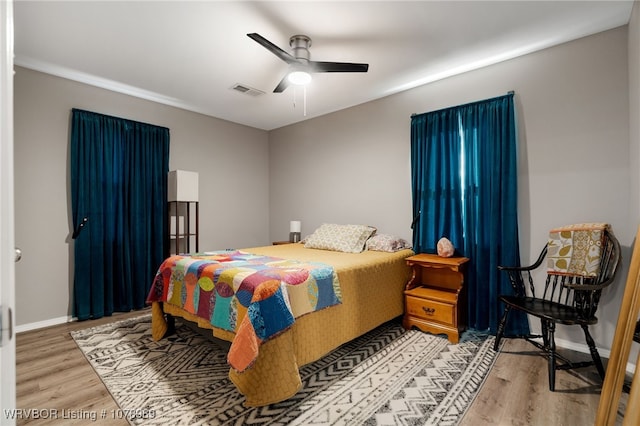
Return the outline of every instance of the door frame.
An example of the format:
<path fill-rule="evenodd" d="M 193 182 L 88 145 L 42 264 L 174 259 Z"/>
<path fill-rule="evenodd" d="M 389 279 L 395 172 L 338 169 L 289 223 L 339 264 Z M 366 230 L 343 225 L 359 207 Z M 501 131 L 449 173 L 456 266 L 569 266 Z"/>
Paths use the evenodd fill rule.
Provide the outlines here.
<path fill-rule="evenodd" d="M 0 160 L 0 299 L 2 327 L 2 333 L 0 349 L 0 368 L 2 372 L 0 380 L 0 425 L 15 425 L 15 417 L 10 413 L 16 406 L 15 317 L 15 264 L 16 257 L 14 227 L 13 136 L 13 101 L 14 49 L 13 0 L 0 0 Z"/>

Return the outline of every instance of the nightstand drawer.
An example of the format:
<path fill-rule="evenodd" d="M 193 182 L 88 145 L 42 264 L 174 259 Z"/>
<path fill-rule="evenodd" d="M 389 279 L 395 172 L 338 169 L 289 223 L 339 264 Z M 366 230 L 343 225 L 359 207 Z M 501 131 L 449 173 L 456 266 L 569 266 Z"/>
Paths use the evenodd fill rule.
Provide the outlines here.
<path fill-rule="evenodd" d="M 409 296 L 406 296 L 406 306 L 407 314 L 416 317 L 447 324 L 453 324 L 455 305 L 452 304 L 442 303 L 436 301 Z"/>

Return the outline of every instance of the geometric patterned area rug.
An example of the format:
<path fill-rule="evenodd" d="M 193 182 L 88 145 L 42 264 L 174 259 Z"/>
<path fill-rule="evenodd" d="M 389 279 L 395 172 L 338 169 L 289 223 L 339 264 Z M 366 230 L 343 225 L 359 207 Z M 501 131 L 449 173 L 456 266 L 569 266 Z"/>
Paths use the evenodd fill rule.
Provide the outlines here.
<path fill-rule="evenodd" d="M 399 321 L 391 321 L 340 347 L 322 359 L 301 368 L 303 388 L 289 400 L 263 407 L 244 407 L 242 397 L 229 379 L 225 348 L 176 320 L 175 334 L 156 342 L 151 338 L 151 315 L 138 317 L 73 332 L 71 335 L 132 425 L 164 425 L 169 424 L 204 425 L 454 425 L 459 422 L 477 394 L 494 363 L 493 336 L 471 330 L 466 331 L 457 345 L 450 344 L 446 338 L 413 330 L 405 331 Z"/>

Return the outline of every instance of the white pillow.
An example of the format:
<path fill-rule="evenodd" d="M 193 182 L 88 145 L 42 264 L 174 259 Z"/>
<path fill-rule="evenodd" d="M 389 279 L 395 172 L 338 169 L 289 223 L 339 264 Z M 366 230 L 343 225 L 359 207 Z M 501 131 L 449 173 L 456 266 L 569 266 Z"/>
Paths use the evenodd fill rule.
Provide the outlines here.
<path fill-rule="evenodd" d="M 363 251 L 366 241 L 376 232 L 376 228 L 364 225 L 351 225 L 323 224 L 305 239 L 305 247 L 310 248 L 321 249 L 353 253 L 359 253 Z"/>
<path fill-rule="evenodd" d="M 404 249 L 408 249 L 412 248 L 411 244 L 404 239 L 387 234 L 376 234 L 367 241 L 365 246 L 366 250 L 378 251 L 391 252 L 399 251 Z"/>

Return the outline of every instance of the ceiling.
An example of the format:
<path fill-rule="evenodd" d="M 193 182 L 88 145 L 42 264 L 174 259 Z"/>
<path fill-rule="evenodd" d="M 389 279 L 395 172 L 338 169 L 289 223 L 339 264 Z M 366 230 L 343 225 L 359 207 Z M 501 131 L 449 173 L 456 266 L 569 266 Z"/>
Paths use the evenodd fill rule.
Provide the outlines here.
<path fill-rule="evenodd" d="M 269 130 L 366 102 L 450 76 L 626 24 L 630 17 L 633 1 L 293 1 L 74 1 L 37 1 L 14 0 L 15 61 L 17 65 L 262 129 Z M 312 83 L 305 89 L 291 86 L 281 94 L 272 92 L 287 71 L 287 64 L 246 35 L 255 31 L 288 52 L 290 35 L 304 34 L 312 38 L 311 60 L 369 63 L 368 73 L 314 73 Z M 265 93 L 256 95 L 244 94 L 231 88 L 238 83 Z"/>

